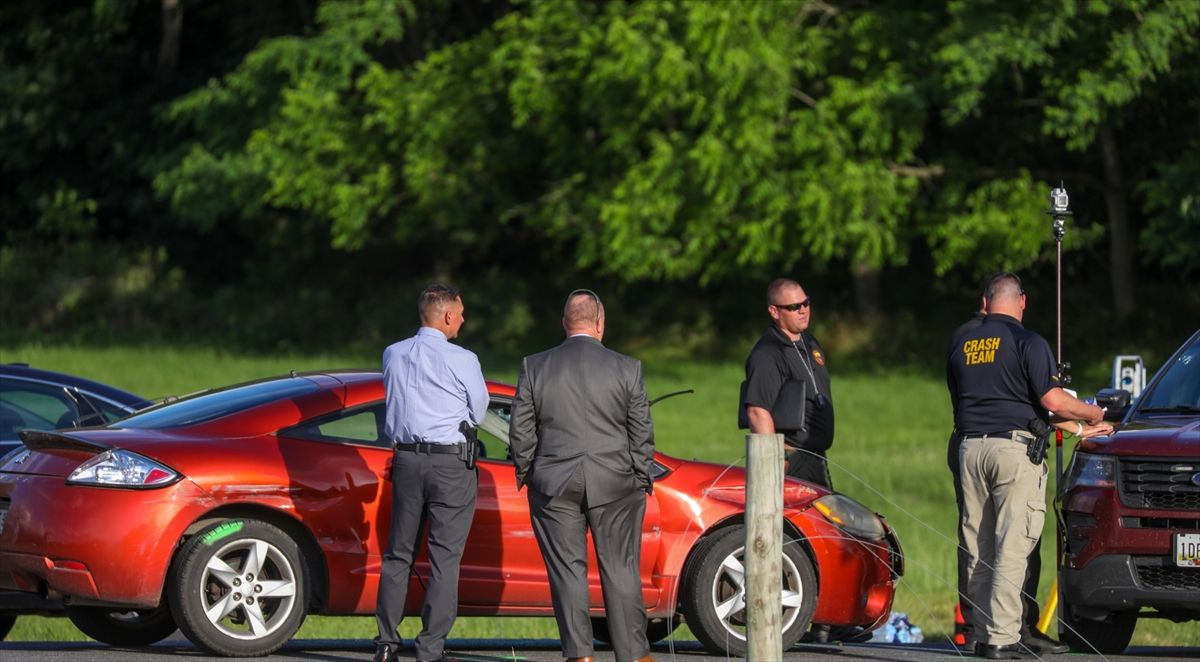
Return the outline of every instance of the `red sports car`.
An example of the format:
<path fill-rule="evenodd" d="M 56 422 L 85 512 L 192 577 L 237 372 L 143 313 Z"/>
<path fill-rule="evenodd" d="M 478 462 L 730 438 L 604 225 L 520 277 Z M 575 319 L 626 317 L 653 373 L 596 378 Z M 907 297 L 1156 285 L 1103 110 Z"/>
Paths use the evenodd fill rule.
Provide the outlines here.
<path fill-rule="evenodd" d="M 153 644 L 178 628 L 197 646 L 217 655 L 242 656 L 270 654 L 294 635 L 307 614 L 357 615 L 374 614 L 381 556 L 390 519 L 390 446 L 383 436 L 384 394 L 379 372 L 340 371 L 289 375 L 202 393 L 157 406 L 103 427 L 51 432 L 24 431 L 25 447 L 0 458 L 0 587 L 64 598 L 71 621 L 92 638 L 117 645 Z M 651 640 L 666 638 L 683 617 L 697 637 L 713 651 L 743 656 L 746 648 L 743 566 L 744 470 L 657 455 L 655 490 L 646 507 L 641 565 Z M 785 492 L 782 616 L 785 647 L 795 643 L 812 622 L 873 628 L 888 616 L 903 563 L 899 541 L 881 517 L 847 497 L 787 478 Z M 549 584 L 528 516 L 526 495 L 517 491 L 506 442 L 512 386 L 489 382 L 491 405 L 480 431 L 487 455 L 480 461 L 477 512 L 461 564 L 460 615 L 552 615 Z M 429 565 L 423 555 L 416 562 L 407 607 L 418 615 Z M 592 602 L 598 639 L 606 635 L 599 581 L 592 559 Z"/>

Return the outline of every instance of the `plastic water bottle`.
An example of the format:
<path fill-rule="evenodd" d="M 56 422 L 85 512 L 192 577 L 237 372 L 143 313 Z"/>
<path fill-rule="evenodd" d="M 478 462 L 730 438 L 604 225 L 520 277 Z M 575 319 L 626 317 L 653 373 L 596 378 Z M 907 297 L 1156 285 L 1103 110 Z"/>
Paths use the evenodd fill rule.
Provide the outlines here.
<path fill-rule="evenodd" d="M 910 644 L 921 643 L 923 639 L 923 634 L 920 628 L 911 623 L 904 612 L 892 612 L 887 623 L 883 626 L 873 631 L 870 641 L 877 643 L 893 643 Z"/>

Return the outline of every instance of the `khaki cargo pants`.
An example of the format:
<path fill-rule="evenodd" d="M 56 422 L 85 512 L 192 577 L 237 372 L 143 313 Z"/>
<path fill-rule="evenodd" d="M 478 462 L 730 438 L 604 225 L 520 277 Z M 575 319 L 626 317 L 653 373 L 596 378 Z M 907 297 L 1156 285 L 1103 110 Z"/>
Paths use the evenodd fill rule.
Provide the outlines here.
<path fill-rule="evenodd" d="M 1042 532 L 1045 516 L 1046 464 L 1033 465 L 1026 454 L 1025 439 L 1018 434 L 1011 436 L 965 437 L 960 447 L 961 479 L 963 494 L 963 512 L 960 524 L 968 555 L 967 578 L 968 596 L 974 607 L 974 630 L 980 641 L 997 646 L 1018 643 L 1022 613 L 1021 588 L 1025 578 L 1028 556 Z"/>

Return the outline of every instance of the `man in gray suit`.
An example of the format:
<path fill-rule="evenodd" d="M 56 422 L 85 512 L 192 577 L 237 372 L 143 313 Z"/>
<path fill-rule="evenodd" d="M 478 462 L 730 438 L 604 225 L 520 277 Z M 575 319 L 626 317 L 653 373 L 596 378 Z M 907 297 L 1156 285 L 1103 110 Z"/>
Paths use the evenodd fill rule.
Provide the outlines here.
<path fill-rule="evenodd" d="M 594 653 L 589 606 L 586 530 L 591 529 L 598 561 L 608 623 L 617 662 L 650 662 L 639 564 L 646 495 L 652 493 L 653 428 L 639 361 L 603 347 L 604 309 L 598 296 L 589 290 L 576 290 L 567 297 L 562 323 L 568 338 L 558 347 L 524 358 L 512 411 L 509 436 L 519 489 L 527 484 L 532 525 L 546 563 L 563 652 L 569 662 L 592 662 Z"/>

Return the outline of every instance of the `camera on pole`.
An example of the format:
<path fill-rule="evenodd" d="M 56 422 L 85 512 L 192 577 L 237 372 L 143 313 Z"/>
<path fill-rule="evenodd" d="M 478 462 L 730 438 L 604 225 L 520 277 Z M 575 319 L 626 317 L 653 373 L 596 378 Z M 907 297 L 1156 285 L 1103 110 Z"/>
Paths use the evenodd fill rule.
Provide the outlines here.
<path fill-rule="evenodd" d="M 1068 194 L 1065 188 L 1061 188 L 1062 184 L 1060 184 L 1060 188 L 1055 188 L 1051 190 L 1051 206 L 1052 208 L 1050 213 L 1056 216 L 1067 216 L 1072 215 L 1069 206 L 1069 199 Z"/>
<path fill-rule="evenodd" d="M 1063 183 L 1060 182 L 1059 187 L 1050 189 L 1050 208 L 1048 212 L 1053 217 L 1053 231 L 1056 244 L 1056 357 L 1061 387 L 1066 385 L 1071 380 L 1066 373 L 1070 368 L 1070 364 L 1063 361 L 1062 345 L 1062 241 L 1065 234 L 1065 222 L 1070 215 L 1069 197 Z M 1058 517 L 1057 525 L 1056 565 L 1057 569 L 1055 585 L 1052 590 L 1053 608 L 1062 624 L 1063 606 L 1058 594 L 1064 561 L 1065 542 L 1062 518 Z M 1055 461 L 1056 488 L 1061 498 L 1063 482 L 1063 433 L 1061 429 L 1054 429 L 1056 463 Z"/>
<path fill-rule="evenodd" d="M 1053 231 L 1056 244 L 1056 324 L 1057 356 L 1060 385 L 1065 386 L 1070 383 L 1070 376 L 1066 373 L 1070 368 L 1070 364 L 1062 361 L 1062 241 L 1065 234 L 1065 222 L 1072 214 L 1069 204 L 1069 197 L 1064 185 L 1060 182 L 1059 188 L 1051 188 L 1050 195 L 1051 208 L 1047 213 L 1053 217 Z"/>

